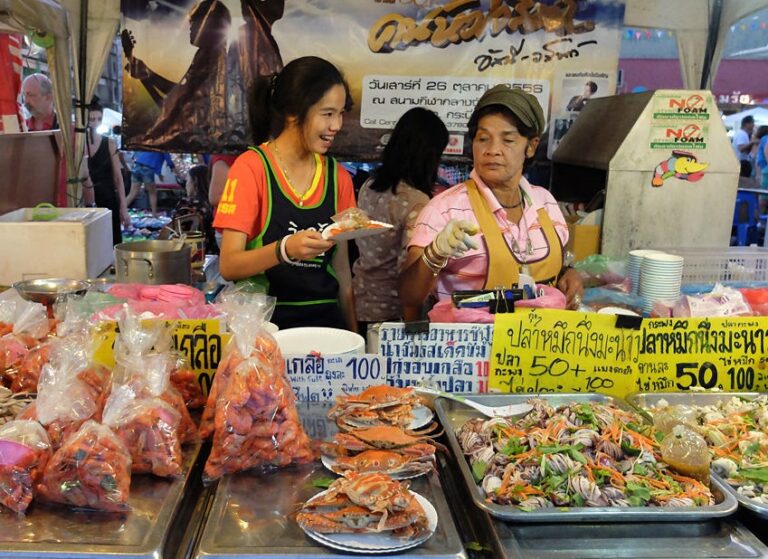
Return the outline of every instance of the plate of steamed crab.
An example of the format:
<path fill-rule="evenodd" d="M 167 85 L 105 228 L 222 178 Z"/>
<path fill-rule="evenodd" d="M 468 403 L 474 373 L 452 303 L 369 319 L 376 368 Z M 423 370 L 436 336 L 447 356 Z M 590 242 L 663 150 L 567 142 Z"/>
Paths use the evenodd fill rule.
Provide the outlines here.
<path fill-rule="evenodd" d="M 433 535 L 437 527 L 438 517 L 435 509 L 428 500 L 408 488 L 408 482 L 394 480 L 386 474 L 350 472 L 332 482 L 328 489 L 314 496 L 302 505 L 296 515 L 296 521 L 309 537 L 322 544 L 338 550 L 362 553 L 389 553 L 401 551 L 420 545 Z"/>
<path fill-rule="evenodd" d="M 437 431 L 437 424 L 431 421 L 433 414 L 411 388 L 396 388 L 382 385 L 371 387 L 356 395 L 345 394 L 339 397 L 327 416 L 335 421 L 340 430 L 333 439 L 321 445 L 322 463 L 333 472 L 342 475 L 349 473 L 381 473 L 389 475 L 396 479 L 406 479 L 419 476 L 434 470 L 436 449 L 443 446 L 433 440 L 442 433 Z"/>

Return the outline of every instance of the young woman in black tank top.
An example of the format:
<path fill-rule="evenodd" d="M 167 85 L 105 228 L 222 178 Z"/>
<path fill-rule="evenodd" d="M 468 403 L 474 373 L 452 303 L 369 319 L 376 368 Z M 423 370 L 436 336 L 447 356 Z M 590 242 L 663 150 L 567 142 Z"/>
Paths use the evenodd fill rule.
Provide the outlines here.
<path fill-rule="evenodd" d="M 265 176 L 266 183 L 254 182 L 247 186 L 241 176 L 239 185 L 225 187 L 214 224 L 223 230 L 220 257 L 220 270 L 223 278 L 257 284 L 278 299 L 272 321 L 282 328 L 302 326 L 329 326 L 357 330 L 346 242 L 333 243 L 322 238 L 321 229 L 331 223 L 331 218 L 339 209 L 339 174 L 346 174 L 332 158 L 324 156 L 342 125 L 342 116 L 349 104 L 348 88 L 338 68 L 318 57 L 303 57 L 290 62 L 278 75 L 261 77 L 255 81 L 249 106 L 252 135 L 255 146 L 269 139 L 268 143 L 251 149 L 253 153 L 243 154 L 241 166 L 247 161 L 253 176 Z M 258 190 L 264 201 L 259 215 L 267 215 L 262 227 L 232 228 L 239 210 L 250 217 L 253 208 L 240 209 L 237 189 Z M 238 159 L 230 172 L 228 182 L 238 183 Z"/>

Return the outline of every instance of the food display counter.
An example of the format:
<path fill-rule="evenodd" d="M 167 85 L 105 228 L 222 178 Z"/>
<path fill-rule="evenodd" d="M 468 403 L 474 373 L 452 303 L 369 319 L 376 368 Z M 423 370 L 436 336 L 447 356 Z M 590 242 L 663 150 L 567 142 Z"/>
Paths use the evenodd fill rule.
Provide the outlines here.
<path fill-rule="evenodd" d="M 36 503 L 23 515 L 16 516 L 8 511 L 0 511 L 0 558 L 84 559 L 109 557 L 130 558 L 153 558 L 174 556 L 177 536 L 185 530 L 189 515 L 186 508 L 194 506 L 198 494 L 192 489 L 200 473 L 195 467 L 200 449 L 200 445 L 184 449 L 183 479 L 167 480 L 148 475 L 132 476 L 129 503 L 131 510 L 126 513 L 108 513 L 96 511 L 76 511 L 65 507 Z"/>
<path fill-rule="evenodd" d="M 222 478 L 213 492 L 212 500 L 192 556 L 196 558 L 321 557 L 346 555 L 317 543 L 304 534 L 293 518 L 298 506 L 321 490 L 317 485 L 319 480 L 337 477 L 318 463 L 289 468 L 265 475 L 246 473 Z M 464 547 L 453 521 L 441 480 L 436 473 L 411 480 L 410 489 L 423 496 L 435 507 L 438 517 L 437 530 L 426 543 L 404 552 L 403 556 L 440 559 L 465 557 Z M 326 416 L 330 403 L 300 403 L 297 407 L 309 435 L 328 439 L 336 430 L 335 425 Z M 401 554 L 387 554 L 392 558 Z"/>

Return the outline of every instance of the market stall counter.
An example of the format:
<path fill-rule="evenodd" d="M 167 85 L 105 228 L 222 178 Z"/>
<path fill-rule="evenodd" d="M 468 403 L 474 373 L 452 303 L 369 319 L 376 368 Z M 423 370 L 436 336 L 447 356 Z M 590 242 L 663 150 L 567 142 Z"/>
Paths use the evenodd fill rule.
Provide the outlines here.
<path fill-rule="evenodd" d="M 218 482 L 204 525 L 192 556 L 201 559 L 217 558 L 294 557 L 308 558 L 347 555 L 318 543 L 306 535 L 295 521 L 295 514 L 300 504 L 321 491 L 322 482 L 335 475 L 317 463 L 289 468 L 265 475 L 247 473 L 224 477 Z M 438 520 L 435 532 L 425 543 L 401 552 L 396 550 L 387 556 L 395 557 L 403 555 L 427 558 L 458 558 L 466 556 L 463 545 L 452 519 L 439 476 L 434 473 L 411 480 L 410 489 L 425 498 L 435 508 Z M 331 404 L 315 402 L 309 403 L 300 402 L 297 406 L 306 430 L 311 437 L 325 439 L 333 435 L 337 428 L 326 416 Z M 366 551 L 359 551 L 348 556 L 358 556 Z"/>
<path fill-rule="evenodd" d="M 659 508 L 642 511 L 637 507 L 616 508 L 609 510 L 605 508 L 558 507 L 537 511 L 490 504 L 480 499 L 482 506 L 478 506 L 478 493 L 480 489 L 473 478 L 455 433 L 467 420 L 480 416 L 476 412 L 453 401 L 441 399 L 437 401 L 438 414 L 447 432 L 452 452 L 441 473 L 443 480 L 451 489 L 451 506 L 455 517 L 465 519 L 460 524 L 463 533 L 477 539 L 477 547 L 494 557 L 517 558 L 542 558 L 578 557 L 599 559 L 610 557 L 652 558 L 707 557 L 729 558 L 748 557 L 768 557 L 768 548 L 733 515 L 733 499 L 722 483 L 716 482 L 721 492 L 713 491 L 717 504 L 697 512 L 690 506 L 677 511 Z M 603 402 L 613 399 L 595 394 L 550 395 L 554 405 L 573 400 L 584 402 Z M 472 395 L 473 400 L 489 405 L 501 405 L 518 402 L 524 395 Z M 615 400 L 621 408 L 628 404 Z"/>
<path fill-rule="evenodd" d="M 0 511 L 0 558 L 88 559 L 109 556 L 117 558 L 154 558 L 175 556 L 178 535 L 185 530 L 188 517 L 187 508 L 195 505 L 198 493 L 190 488 L 195 485 L 191 477 L 200 475 L 195 466 L 201 446 L 197 445 L 184 450 L 183 479 L 167 480 L 148 475 L 132 476 L 129 503 L 130 511 L 125 513 L 109 513 L 101 511 L 80 511 L 64 507 L 34 503 L 25 516 L 17 516 L 6 510 Z"/>

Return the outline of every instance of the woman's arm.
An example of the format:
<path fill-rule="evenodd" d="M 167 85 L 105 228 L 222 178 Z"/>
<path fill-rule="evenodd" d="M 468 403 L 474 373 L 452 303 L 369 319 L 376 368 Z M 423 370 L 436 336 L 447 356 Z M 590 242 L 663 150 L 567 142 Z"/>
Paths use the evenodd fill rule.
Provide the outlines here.
<path fill-rule="evenodd" d="M 121 170 L 122 168 L 116 145 L 112 139 L 108 139 L 108 145 L 111 161 L 113 179 L 119 203 L 120 219 L 123 225 L 127 227 L 131 224 L 131 220 L 127 210 L 126 197 L 123 178 Z"/>
<path fill-rule="evenodd" d="M 400 273 L 398 284 L 398 292 L 402 305 L 407 308 L 421 306 L 429 294 L 434 289 L 437 279 L 437 275 L 432 272 L 427 266 L 423 259 L 424 248 L 413 246 L 408 249 L 407 256 Z"/>
<path fill-rule="evenodd" d="M 86 207 L 92 207 L 95 203 L 94 185 L 90 177 L 88 166 L 88 155 L 86 154 L 81 161 L 79 177 L 83 186 L 83 202 Z"/>
<path fill-rule="evenodd" d="M 256 249 L 246 249 L 247 236 L 244 232 L 224 228 L 220 252 L 220 273 L 225 280 L 237 280 L 249 278 L 281 263 L 278 257 L 279 246 L 277 241 Z M 285 243 L 285 248 L 288 258 L 293 261 L 310 259 L 332 248 L 334 243 L 323 239 L 319 232 L 306 230 L 287 236 Z"/>
<path fill-rule="evenodd" d="M 225 161 L 217 160 L 214 164 L 211 171 L 211 177 L 209 187 L 209 201 L 213 208 L 217 206 L 223 193 L 230 167 Z"/>
<path fill-rule="evenodd" d="M 339 283 L 339 304 L 348 329 L 357 333 L 357 322 L 355 305 L 348 251 L 348 245 L 347 241 L 338 242 L 338 247 L 336 252 L 333 257 L 332 264 Z"/>
<path fill-rule="evenodd" d="M 579 307 L 581 303 L 584 291 L 583 284 L 580 273 L 576 270 L 572 268 L 565 268 L 557 284 L 558 289 L 565 294 L 568 308 L 575 309 Z"/>

